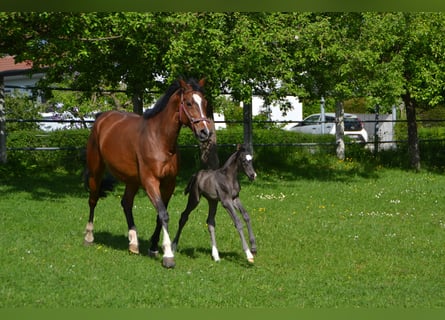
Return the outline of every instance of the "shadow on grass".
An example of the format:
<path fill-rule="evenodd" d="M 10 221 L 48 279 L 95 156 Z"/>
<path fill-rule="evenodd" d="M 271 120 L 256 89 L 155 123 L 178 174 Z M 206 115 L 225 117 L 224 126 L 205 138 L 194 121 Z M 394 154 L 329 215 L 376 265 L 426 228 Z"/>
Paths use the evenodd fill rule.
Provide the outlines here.
<path fill-rule="evenodd" d="M 104 231 L 94 232 L 94 243 L 91 245 L 100 245 L 115 250 L 124 251 L 128 251 L 128 238 L 123 235 L 119 235 Z M 211 254 L 211 249 L 202 247 L 183 247 L 178 249 L 175 255 L 184 255 L 191 259 L 195 259 L 202 258 L 202 256 L 212 259 Z M 250 265 L 246 260 L 245 256 L 238 252 L 234 251 L 220 251 L 219 253 L 222 260 L 228 261 L 242 265 Z M 150 241 L 139 237 L 139 244 L 140 252 L 139 256 L 148 257 L 148 250 L 150 245 Z"/>
<path fill-rule="evenodd" d="M 179 248 L 176 254 L 183 255 L 187 256 L 188 258 L 193 259 L 201 258 L 201 256 L 208 257 L 208 259 L 212 260 L 211 252 L 211 248 L 197 247 L 196 248 L 192 247 L 186 247 L 184 248 Z M 244 266 L 245 265 L 251 265 L 247 261 L 245 255 L 235 251 L 219 251 L 219 253 L 221 260 L 239 264 Z"/>
<path fill-rule="evenodd" d="M 80 197 L 85 197 L 85 201 L 87 200 L 88 194 L 84 187 L 81 175 L 73 173 L 73 174 L 50 172 L 28 172 L 24 173 L 22 172 L 18 174 L 0 176 L 2 189 L 2 195 L 6 196 L 20 192 L 29 193 L 33 199 L 40 200 L 45 200 L 49 198 L 62 198 L 67 196 Z"/>
<path fill-rule="evenodd" d="M 369 159 L 369 154 L 359 153 L 364 159 L 348 160 L 340 161 L 331 155 L 299 153 L 287 153 L 282 151 L 264 150 L 259 149 L 258 153 L 261 160 L 253 161 L 261 180 L 274 182 L 287 181 L 291 182 L 300 179 L 327 181 L 348 182 L 357 178 L 373 179 L 378 178 L 378 162 Z M 69 196 L 82 198 L 86 201 L 88 194 L 83 184 L 83 178 L 80 172 L 73 173 L 34 169 L 29 171 L 17 165 L 0 166 L 0 185 L 4 196 L 20 192 L 29 193 L 33 199 L 40 200 L 55 199 Z M 174 194 L 182 194 L 187 183 L 192 175 L 199 170 L 196 163 L 186 162 L 181 163 L 179 174 L 177 178 L 177 187 Z M 226 159 L 220 159 L 221 166 Z"/>

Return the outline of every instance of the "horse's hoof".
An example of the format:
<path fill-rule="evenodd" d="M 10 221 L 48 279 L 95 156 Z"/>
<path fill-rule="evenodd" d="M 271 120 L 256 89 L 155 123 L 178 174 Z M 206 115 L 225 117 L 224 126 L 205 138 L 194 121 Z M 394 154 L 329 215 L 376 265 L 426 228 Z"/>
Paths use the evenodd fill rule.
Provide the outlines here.
<path fill-rule="evenodd" d="M 250 258 L 246 260 L 251 264 L 255 263 L 254 262 L 254 259 L 253 258 Z"/>
<path fill-rule="evenodd" d="M 83 241 L 84 246 L 91 246 L 95 243 L 93 241 L 89 241 L 85 239 L 84 238 L 84 243 Z"/>
<path fill-rule="evenodd" d="M 138 245 L 134 244 L 129 244 L 129 252 L 133 254 L 139 254 L 139 249 Z"/>
<path fill-rule="evenodd" d="M 173 257 L 163 257 L 163 260 L 162 265 L 166 268 L 174 268 L 175 266 L 175 262 Z"/>

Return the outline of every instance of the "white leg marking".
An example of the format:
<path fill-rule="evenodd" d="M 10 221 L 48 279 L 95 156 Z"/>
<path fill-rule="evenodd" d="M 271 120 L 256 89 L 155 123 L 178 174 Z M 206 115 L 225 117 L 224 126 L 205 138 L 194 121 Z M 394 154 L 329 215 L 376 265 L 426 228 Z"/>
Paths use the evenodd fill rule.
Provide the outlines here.
<path fill-rule="evenodd" d="M 88 243 L 92 243 L 94 241 L 93 230 L 93 223 L 89 222 L 88 222 L 86 226 L 85 234 L 85 238 L 83 239 Z"/>
<path fill-rule="evenodd" d="M 216 246 L 212 246 L 212 256 L 215 262 L 219 262 L 220 260 L 218 249 L 217 250 Z"/>
<path fill-rule="evenodd" d="M 128 234 L 129 244 L 132 245 L 138 246 L 138 240 L 137 233 L 136 231 L 131 229 Z"/>
<path fill-rule="evenodd" d="M 249 249 L 248 248 L 245 252 L 247 257 L 247 260 L 251 263 L 255 262 L 254 261 L 254 257 Z"/>
<path fill-rule="evenodd" d="M 171 241 L 168 233 L 164 226 L 163 228 L 163 244 L 162 244 L 164 252 L 164 257 L 169 258 L 174 256 L 173 252 L 171 248 Z"/>

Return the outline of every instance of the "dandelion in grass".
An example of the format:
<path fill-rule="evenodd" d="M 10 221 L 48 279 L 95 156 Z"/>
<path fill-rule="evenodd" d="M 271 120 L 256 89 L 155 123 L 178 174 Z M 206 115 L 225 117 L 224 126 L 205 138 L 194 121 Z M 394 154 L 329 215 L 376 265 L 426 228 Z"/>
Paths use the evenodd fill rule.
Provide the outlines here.
<path fill-rule="evenodd" d="M 287 197 L 281 191 L 280 194 L 277 195 L 273 194 L 266 194 L 260 193 L 262 194 L 255 196 L 258 198 L 264 200 L 277 200 L 282 201 Z"/>

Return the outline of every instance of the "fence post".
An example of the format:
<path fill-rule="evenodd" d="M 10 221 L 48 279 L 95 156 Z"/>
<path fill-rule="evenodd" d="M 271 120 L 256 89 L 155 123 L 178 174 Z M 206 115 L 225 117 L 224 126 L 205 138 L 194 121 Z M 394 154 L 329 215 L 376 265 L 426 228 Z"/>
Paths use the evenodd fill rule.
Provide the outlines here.
<path fill-rule="evenodd" d="M 253 153 L 252 123 L 252 99 L 250 96 L 250 101 L 248 101 L 248 103 L 243 104 L 243 119 L 244 139 L 244 143 L 249 153 Z"/>
<path fill-rule="evenodd" d="M 336 109 L 335 113 L 336 117 L 336 141 L 337 145 L 336 152 L 338 159 L 343 160 L 345 159 L 345 153 L 344 132 L 344 107 L 342 102 L 338 101 L 336 104 Z"/>
<path fill-rule="evenodd" d="M 5 105 L 4 83 L 4 76 L 0 74 L 0 163 L 7 163 L 6 142 L 6 126 Z"/>
<path fill-rule="evenodd" d="M 375 121 L 374 140 L 374 154 L 377 155 L 379 150 L 379 137 L 378 133 L 379 129 L 379 118 L 380 106 L 377 104 L 376 103 L 375 110 Z"/>

